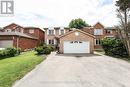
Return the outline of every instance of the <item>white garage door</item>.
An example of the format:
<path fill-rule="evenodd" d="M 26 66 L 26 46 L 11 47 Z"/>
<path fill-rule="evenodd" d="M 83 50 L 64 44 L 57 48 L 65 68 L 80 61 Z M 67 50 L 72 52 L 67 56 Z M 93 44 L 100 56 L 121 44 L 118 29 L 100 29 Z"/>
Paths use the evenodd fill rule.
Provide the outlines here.
<path fill-rule="evenodd" d="M 13 41 L 11 40 L 4 40 L 0 41 L 0 48 L 6 48 L 14 46 L 13 45 Z"/>
<path fill-rule="evenodd" d="M 90 53 L 90 43 L 86 41 L 65 41 L 64 43 L 64 47 L 63 50 L 64 48 L 64 53 Z"/>

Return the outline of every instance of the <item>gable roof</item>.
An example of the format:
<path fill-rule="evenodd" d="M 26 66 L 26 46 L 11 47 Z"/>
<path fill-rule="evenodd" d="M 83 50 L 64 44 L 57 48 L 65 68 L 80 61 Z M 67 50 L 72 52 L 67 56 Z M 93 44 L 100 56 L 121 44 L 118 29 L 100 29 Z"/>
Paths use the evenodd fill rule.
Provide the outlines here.
<path fill-rule="evenodd" d="M 99 22 L 98 22 L 92 27 L 97 28 L 104 28 L 104 26 Z"/>
<path fill-rule="evenodd" d="M 23 27 L 15 23 L 12 23 L 8 25 L 2 28 L 5 29 L 9 27 L 11 28 L 9 29 L 14 29 L 18 27 L 24 28 Z"/>
<path fill-rule="evenodd" d="M 72 33 L 76 31 L 83 33 L 93 38 L 95 38 L 95 36 L 86 32 L 83 31 L 78 29 L 75 29 L 75 30 L 68 32 L 65 34 L 60 36 L 59 38 L 61 38 Z"/>

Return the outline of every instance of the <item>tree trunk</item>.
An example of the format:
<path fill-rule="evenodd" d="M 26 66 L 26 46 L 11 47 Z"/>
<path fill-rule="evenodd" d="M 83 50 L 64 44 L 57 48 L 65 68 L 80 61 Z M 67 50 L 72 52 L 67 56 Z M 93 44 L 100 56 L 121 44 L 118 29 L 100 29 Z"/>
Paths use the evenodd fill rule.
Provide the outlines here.
<path fill-rule="evenodd" d="M 125 25 L 124 29 L 125 37 L 126 48 L 129 55 L 130 57 L 130 44 L 128 32 L 129 32 L 128 29 L 127 16 L 127 8 L 124 12 L 125 24 Z"/>

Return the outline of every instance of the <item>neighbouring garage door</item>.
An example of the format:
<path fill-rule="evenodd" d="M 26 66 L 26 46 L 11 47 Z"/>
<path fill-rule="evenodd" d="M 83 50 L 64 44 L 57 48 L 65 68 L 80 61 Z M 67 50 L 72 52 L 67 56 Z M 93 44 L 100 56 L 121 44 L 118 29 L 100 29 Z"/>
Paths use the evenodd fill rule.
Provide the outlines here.
<path fill-rule="evenodd" d="M 14 46 L 13 45 L 13 41 L 11 40 L 4 40 L 0 41 L 0 48 L 6 48 Z"/>
<path fill-rule="evenodd" d="M 63 50 L 64 48 L 64 53 L 90 53 L 90 43 L 86 41 L 65 41 L 64 43 L 64 47 Z"/>

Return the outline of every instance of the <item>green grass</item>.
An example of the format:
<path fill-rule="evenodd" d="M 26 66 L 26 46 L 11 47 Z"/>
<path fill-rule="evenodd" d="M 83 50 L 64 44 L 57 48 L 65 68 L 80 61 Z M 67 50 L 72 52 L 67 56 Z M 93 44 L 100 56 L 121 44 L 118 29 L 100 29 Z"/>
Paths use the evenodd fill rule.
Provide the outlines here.
<path fill-rule="evenodd" d="M 18 56 L 14 57 L 1 60 L 0 61 L 0 87 L 11 87 L 15 81 L 20 79 L 26 74 L 34 68 L 35 68 L 36 65 L 42 62 L 45 58 L 45 56 L 43 59 L 43 56 L 38 56 L 34 54 L 37 54 L 33 51 L 29 51 L 31 52 L 26 52 Z"/>

